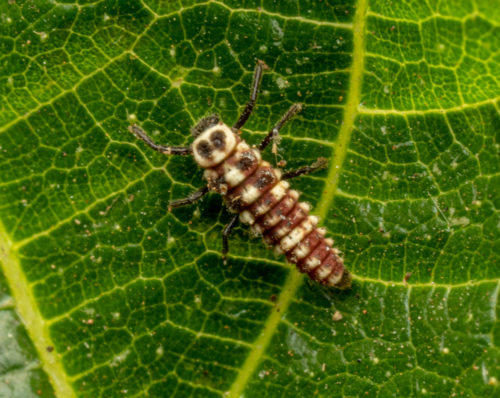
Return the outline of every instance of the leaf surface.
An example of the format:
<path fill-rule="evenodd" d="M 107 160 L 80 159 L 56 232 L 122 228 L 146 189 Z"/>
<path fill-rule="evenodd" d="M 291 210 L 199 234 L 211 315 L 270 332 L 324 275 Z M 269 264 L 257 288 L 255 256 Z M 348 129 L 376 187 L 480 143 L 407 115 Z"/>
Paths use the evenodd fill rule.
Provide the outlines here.
<path fill-rule="evenodd" d="M 500 10 L 489 1 L 286 1 L 64 1 L 40 0 L 0 4 L 0 261 L 0 397 L 141 397 L 454 396 L 493 396 L 500 391 L 500 333 L 498 297 L 500 277 L 500 145 Z M 234 123 L 247 100 L 257 58 L 268 64 L 258 104 L 243 133 L 249 143 L 257 144 L 293 102 L 304 103 L 304 111 L 284 127 L 278 154 L 264 154 L 271 163 L 286 160 L 288 170 L 312 163 L 320 156 L 330 159 L 329 169 L 293 181 L 328 229 L 354 277 L 352 290 L 327 290 L 307 280 L 241 227 L 230 238 L 231 256 L 226 266 L 221 259 L 221 230 L 230 219 L 217 195 L 211 194 L 195 205 L 168 212 L 168 203 L 202 186 L 202 173 L 190 157 L 168 157 L 155 153 L 128 133 L 127 126 L 138 122 L 160 143 L 189 144 L 189 129 L 205 114 L 217 111 L 228 124 Z"/>

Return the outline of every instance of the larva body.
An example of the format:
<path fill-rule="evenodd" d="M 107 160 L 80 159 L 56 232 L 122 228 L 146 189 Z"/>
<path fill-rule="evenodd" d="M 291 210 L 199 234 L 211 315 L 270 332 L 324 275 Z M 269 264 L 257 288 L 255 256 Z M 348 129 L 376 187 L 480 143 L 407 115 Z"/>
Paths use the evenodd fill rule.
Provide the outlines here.
<path fill-rule="evenodd" d="M 205 169 L 204 176 L 208 183 L 208 189 L 221 193 L 229 210 L 239 214 L 240 221 L 249 225 L 256 234 L 261 235 L 266 243 L 274 246 L 277 253 L 285 254 L 289 262 L 296 264 L 300 272 L 307 273 L 313 280 L 329 286 L 346 287 L 350 285 L 350 276 L 338 254 L 338 250 L 332 247 L 333 240 L 325 237 L 325 229 L 317 227 L 318 218 L 309 214 L 310 207 L 307 203 L 299 201 L 300 193 L 291 189 L 289 183 L 283 180 L 281 170 L 272 167 L 268 162 L 262 160 L 260 152 L 257 148 L 252 148 L 238 135 L 238 131 L 218 121 L 204 126 L 197 136 L 191 147 L 194 158 L 198 165 Z"/>

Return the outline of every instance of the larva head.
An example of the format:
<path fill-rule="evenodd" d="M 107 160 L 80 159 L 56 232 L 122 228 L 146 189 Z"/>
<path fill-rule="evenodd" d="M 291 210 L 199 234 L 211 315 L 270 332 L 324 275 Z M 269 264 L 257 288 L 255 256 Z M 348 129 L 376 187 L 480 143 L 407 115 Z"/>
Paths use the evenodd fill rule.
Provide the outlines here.
<path fill-rule="evenodd" d="M 219 164 L 227 158 L 233 151 L 238 141 L 238 137 L 233 132 L 231 128 L 221 122 L 211 126 L 198 135 L 192 145 L 193 154 L 196 162 L 202 167 L 205 168 L 213 167 Z"/>

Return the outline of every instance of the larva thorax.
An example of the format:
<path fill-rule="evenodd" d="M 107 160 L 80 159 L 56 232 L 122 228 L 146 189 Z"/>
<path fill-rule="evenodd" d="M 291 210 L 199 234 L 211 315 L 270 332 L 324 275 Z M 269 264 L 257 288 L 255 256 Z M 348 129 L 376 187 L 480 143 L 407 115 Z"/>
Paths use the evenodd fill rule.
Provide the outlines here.
<path fill-rule="evenodd" d="M 262 160 L 259 150 L 251 147 L 231 128 L 217 120 L 200 131 L 192 145 L 194 158 L 198 165 L 205 169 L 204 176 L 210 189 L 221 194 L 229 210 L 239 214 L 240 221 L 249 225 L 256 234 L 263 236 L 265 242 L 275 247 L 275 252 L 285 255 L 290 262 L 296 264 L 300 271 L 308 274 L 312 279 L 328 286 L 345 287 L 350 285 L 350 277 L 337 250 L 332 247 L 333 240 L 325 237 L 325 230 L 317 227 L 318 218 L 309 214 L 310 207 L 306 202 L 299 202 L 300 193 L 291 189 L 288 182 L 283 180 L 281 170 L 272 167 L 268 162 Z"/>

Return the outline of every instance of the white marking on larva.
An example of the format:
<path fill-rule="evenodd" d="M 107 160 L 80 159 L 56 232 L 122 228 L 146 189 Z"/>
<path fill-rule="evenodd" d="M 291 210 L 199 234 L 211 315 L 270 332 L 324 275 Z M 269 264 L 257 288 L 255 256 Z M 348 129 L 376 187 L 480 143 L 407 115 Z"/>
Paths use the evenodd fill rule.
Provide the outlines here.
<path fill-rule="evenodd" d="M 244 181 L 246 177 L 246 175 L 239 169 L 235 166 L 234 166 L 226 164 L 224 166 L 224 170 L 225 172 L 224 177 L 227 183 L 228 183 L 230 187 L 234 187 L 238 185 Z"/>
<path fill-rule="evenodd" d="M 248 205 L 253 203 L 262 195 L 261 191 L 254 186 L 249 184 L 244 186 L 243 191 L 241 196 L 241 200 L 244 205 Z"/>
<path fill-rule="evenodd" d="M 304 263 L 304 265 L 302 268 L 307 272 L 312 270 L 318 267 L 321 263 L 322 262 L 318 259 L 314 257 L 308 257 Z"/>
<path fill-rule="evenodd" d="M 308 213 L 311 209 L 311 207 L 308 203 L 304 202 L 300 202 L 299 205 L 299 206 L 304 212 Z"/>
<path fill-rule="evenodd" d="M 291 231 L 288 235 L 281 240 L 279 245 L 281 249 L 285 252 L 287 252 L 293 248 L 301 242 L 304 237 L 312 231 L 315 225 L 315 224 L 308 218 L 298 226 Z"/>
<path fill-rule="evenodd" d="M 205 169 L 204 174 L 204 178 L 208 181 L 217 179 L 218 174 L 217 173 L 215 170 L 211 169 Z"/>
<path fill-rule="evenodd" d="M 324 267 L 320 267 L 314 272 L 316 273 L 315 277 L 321 280 L 325 279 L 329 274 L 332 271 Z"/>
<path fill-rule="evenodd" d="M 278 181 L 281 180 L 282 176 L 282 171 L 279 169 L 273 169 L 273 173 Z"/>
<path fill-rule="evenodd" d="M 222 195 L 226 195 L 228 191 L 228 185 L 226 184 L 220 184 L 218 188 L 219 189 L 219 193 Z"/>
<path fill-rule="evenodd" d="M 327 245 L 331 247 L 331 245 L 332 247 L 334 242 L 333 239 L 329 238 L 326 238 L 324 241 Z"/>
<path fill-rule="evenodd" d="M 194 158 L 197 163 L 203 168 L 207 168 L 215 166 L 219 164 L 231 154 L 236 145 L 236 136 L 228 126 L 222 123 L 220 123 L 207 129 L 200 134 L 195 140 L 192 145 Z M 224 147 L 220 149 L 215 148 L 210 140 L 210 136 L 215 131 L 220 131 L 224 133 L 225 143 Z M 202 156 L 197 150 L 198 144 L 203 141 L 204 141 L 211 146 L 212 150 L 211 154 L 207 157 Z"/>
<path fill-rule="evenodd" d="M 258 224 L 253 224 L 251 227 L 252 232 L 256 235 L 262 235 L 264 231 L 260 224 L 256 223 Z"/>
<path fill-rule="evenodd" d="M 303 244 L 299 244 L 294 250 L 292 254 L 299 260 L 307 256 L 311 251 L 311 247 Z"/>
<path fill-rule="evenodd" d="M 283 226 L 276 231 L 275 230 L 274 236 L 279 239 L 283 238 L 290 230 L 290 227 L 284 226 Z"/>
<path fill-rule="evenodd" d="M 259 216 L 268 212 L 273 204 L 275 204 L 281 200 L 285 196 L 287 191 L 289 187 L 289 183 L 285 181 L 280 181 L 277 185 L 270 190 L 270 194 L 273 196 L 274 202 L 269 204 L 263 203 L 255 209 L 255 216 Z"/>
<path fill-rule="evenodd" d="M 311 223 L 316 226 L 319 220 L 317 216 L 311 215 L 309 217 L 308 215 L 308 219 L 312 222 Z"/>
<path fill-rule="evenodd" d="M 326 229 L 323 227 L 321 227 L 317 229 L 317 231 L 322 237 L 325 236 L 326 232 Z"/>
<path fill-rule="evenodd" d="M 294 190 L 291 190 L 290 189 L 289 194 L 292 198 L 296 200 L 298 199 L 300 195 L 298 191 Z"/>
<path fill-rule="evenodd" d="M 335 285 L 339 283 L 342 277 L 342 273 L 337 274 L 333 273 L 331 273 L 327 280 L 328 284 L 331 285 Z"/>
<path fill-rule="evenodd" d="M 280 220 L 281 222 L 281 218 L 279 215 L 275 214 L 267 214 L 263 220 L 263 221 L 266 225 L 267 226 L 272 227 L 276 225 Z"/>
<path fill-rule="evenodd" d="M 246 211 L 241 212 L 239 216 L 240 221 L 245 224 L 252 225 L 254 224 L 255 220 L 254 216 L 248 210 L 244 210 Z"/>

